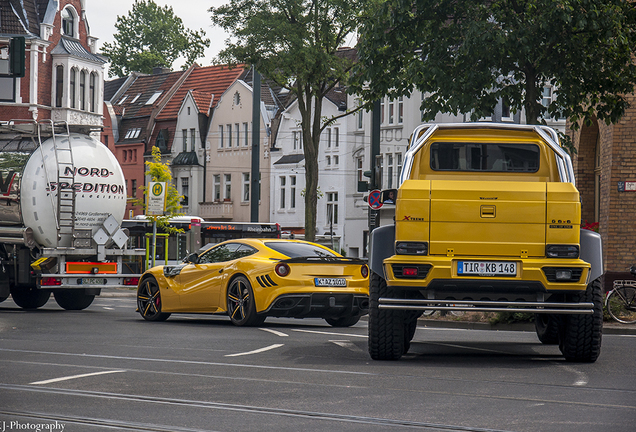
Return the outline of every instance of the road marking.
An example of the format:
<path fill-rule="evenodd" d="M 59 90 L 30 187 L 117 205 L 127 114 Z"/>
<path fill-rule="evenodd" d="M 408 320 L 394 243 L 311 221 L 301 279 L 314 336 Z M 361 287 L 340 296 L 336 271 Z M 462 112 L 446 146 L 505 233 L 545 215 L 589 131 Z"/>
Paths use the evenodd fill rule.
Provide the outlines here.
<path fill-rule="evenodd" d="M 348 334 L 342 333 L 328 332 L 297 329 L 292 329 L 292 331 L 308 333 L 320 334 L 325 335 L 331 335 L 344 336 L 353 337 L 366 338 L 369 336 L 367 335 Z"/>
<path fill-rule="evenodd" d="M 288 337 L 289 335 L 282 332 L 277 331 L 272 329 L 266 328 L 259 328 L 259 330 L 260 330 L 272 333 L 278 336 L 284 337 Z"/>
<path fill-rule="evenodd" d="M 114 310 L 114 308 L 110 307 L 105 307 L 104 305 L 103 309 L 108 310 Z"/>
<path fill-rule="evenodd" d="M 29 383 L 32 385 L 42 385 L 57 382 L 87 377 L 108 374 L 125 372 L 125 370 L 114 370 L 110 371 L 106 371 L 90 373 L 64 377 Z"/>
<path fill-rule="evenodd" d="M 365 351 L 361 349 L 350 341 L 348 340 L 332 340 L 328 341 L 331 342 L 339 346 L 347 349 L 354 352 L 363 352 Z"/>
<path fill-rule="evenodd" d="M 255 350 L 247 352 L 225 355 L 225 357 L 232 357 L 248 355 L 255 354 L 267 351 L 278 348 L 284 346 L 284 344 L 275 344 L 267 347 L 262 348 Z"/>
<path fill-rule="evenodd" d="M 574 368 L 569 366 L 559 365 L 560 366 L 567 371 L 573 373 L 577 376 L 577 378 L 573 385 L 576 386 L 583 386 L 587 384 L 588 382 L 588 378 L 586 374 L 582 372 L 577 370 Z"/>

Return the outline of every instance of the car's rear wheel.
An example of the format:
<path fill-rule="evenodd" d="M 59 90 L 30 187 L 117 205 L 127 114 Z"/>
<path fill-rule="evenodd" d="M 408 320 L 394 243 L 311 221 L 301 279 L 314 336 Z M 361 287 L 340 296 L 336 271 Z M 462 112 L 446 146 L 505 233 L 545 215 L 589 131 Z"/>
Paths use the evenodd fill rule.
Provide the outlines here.
<path fill-rule="evenodd" d="M 371 273 L 369 297 L 370 305 L 369 310 L 368 339 L 368 348 L 371 358 L 375 360 L 397 360 L 404 354 L 405 334 L 404 336 L 405 328 L 404 315 L 403 311 L 397 310 L 393 310 L 379 309 L 379 298 L 384 297 L 393 297 L 393 291 L 388 288 L 385 279 L 374 272 Z"/>
<path fill-rule="evenodd" d="M 325 321 L 330 325 L 334 327 L 349 327 L 354 325 L 360 320 L 360 316 L 354 316 L 350 317 L 330 318 L 325 318 Z"/>
<path fill-rule="evenodd" d="M 535 314 L 535 328 L 537 336 L 542 343 L 548 345 L 555 345 L 559 343 L 559 319 L 556 315 L 548 314 Z"/>
<path fill-rule="evenodd" d="M 154 278 L 150 277 L 143 280 L 138 289 L 137 298 L 138 311 L 145 320 L 152 321 L 165 321 L 171 314 L 162 312 L 162 304 L 159 286 Z"/>
<path fill-rule="evenodd" d="M 256 306 L 253 291 L 249 282 L 245 277 L 240 276 L 232 280 L 227 291 L 227 311 L 231 321 L 234 325 L 241 326 L 253 326 L 260 325 L 265 321 L 266 317 L 256 313 Z"/>
<path fill-rule="evenodd" d="M 562 318 L 559 328 L 559 348 L 567 361 L 578 362 L 595 362 L 600 354 L 602 338 L 603 310 L 602 303 L 601 283 L 599 278 L 588 284 L 586 291 L 576 293 L 571 295 L 568 300 L 575 302 L 591 302 L 594 304 L 593 309 L 593 314 L 584 315 L 580 314 L 568 315 Z"/>

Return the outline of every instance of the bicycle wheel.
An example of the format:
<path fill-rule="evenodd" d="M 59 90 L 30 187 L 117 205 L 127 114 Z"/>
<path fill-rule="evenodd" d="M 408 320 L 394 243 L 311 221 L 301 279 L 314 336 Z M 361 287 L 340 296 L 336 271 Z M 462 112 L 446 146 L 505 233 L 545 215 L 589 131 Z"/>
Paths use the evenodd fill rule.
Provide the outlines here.
<path fill-rule="evenodd" d="M 608 312 L 613 319 L 619 322 L 629 324 L 636 322 L 636 289 L 632 287 L 622 287 L 612 290 L 608 296 L 606 301 Z"/>

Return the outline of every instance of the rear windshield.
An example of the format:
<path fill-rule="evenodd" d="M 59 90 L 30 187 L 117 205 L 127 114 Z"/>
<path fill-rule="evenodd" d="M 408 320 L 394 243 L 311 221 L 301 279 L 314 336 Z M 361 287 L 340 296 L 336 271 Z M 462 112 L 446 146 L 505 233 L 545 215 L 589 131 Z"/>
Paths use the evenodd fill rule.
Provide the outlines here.
<path fill-rule="evenodd" d="M 540 149 L 538 145 L 534 144 L 477 143 L 463 142 L 458 143 L 448 142 L 440 142 L 431 144 L 431 169 L 438 171 L 471 171 L 494 172 L 518 172 L 522 173 L 537 172 L 539 168 Z"/>
<path fill-rule="evenodd" d="M 289 242 L 265 242 L 266 246 L 274 250 L 291 258 L 298 257 L 335 257 L 336 255 L 329 250 L 305 243 Z"/>

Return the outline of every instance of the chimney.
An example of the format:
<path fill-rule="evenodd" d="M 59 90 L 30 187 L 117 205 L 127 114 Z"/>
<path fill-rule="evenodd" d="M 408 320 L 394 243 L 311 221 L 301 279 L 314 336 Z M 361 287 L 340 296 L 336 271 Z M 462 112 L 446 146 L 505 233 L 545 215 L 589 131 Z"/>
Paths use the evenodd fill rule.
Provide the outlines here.
<path fill-rule="evenodd" d="M 153 75 L 163 74 L 166 73 L 170 73 L 171 71 L 171 69 L 167 67 L 157 66 L 153 68 Z"/>

